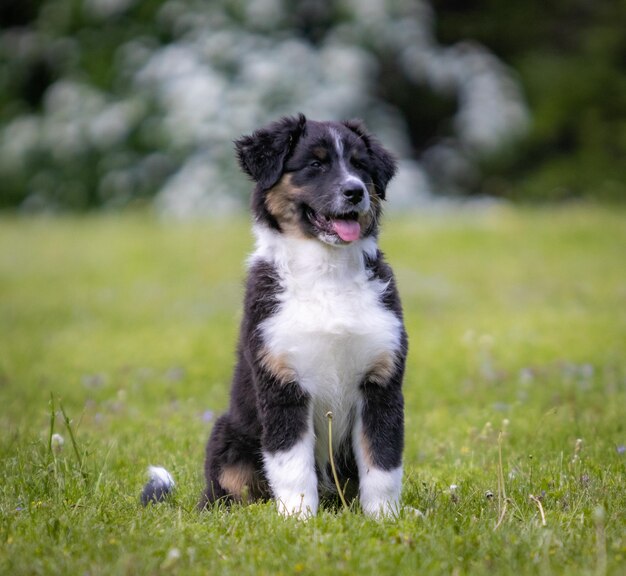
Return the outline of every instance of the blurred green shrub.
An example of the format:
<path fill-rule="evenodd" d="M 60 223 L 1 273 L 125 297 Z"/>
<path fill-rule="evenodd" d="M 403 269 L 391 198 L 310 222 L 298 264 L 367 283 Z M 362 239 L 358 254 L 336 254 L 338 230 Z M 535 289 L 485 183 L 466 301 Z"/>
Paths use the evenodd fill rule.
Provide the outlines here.
<path fill-rule="evenodd" d="M 0 207 L 53 210 L 119 207 L 156 198 L 160 209 L 182 215 L 235 210 L 245 202 L 249 186 L 234 164 L 231 140 L 280 114 L 302 111 L 314 117 L 336 118 L 361 116 L 402 159 L 403 170 L 390 197 L 409 205 L 437 195 L 486 195 L 537 200 L 587 196 L 614 199 L 623 198 L 625 149 L 624 26 L 617 25 L 625 1 L 567 2 L 504 4 L 495 0 L 435 1 L 436 19 L 428 3 L 420 0 L 333 0 L 329 2 L 278 0 L 3 0 L 0 9 Z M 513 73 L 483 45 L 491 49 L 518 72 L 533 113 L 529 130 L 524 100 Z"/>
<path fill-rule="evenodd" d="M 532 113 L 531 128 L 521 145 L 492 156 L 482 166 L 485 176 L 478 191 L 523 200 L 560 200 L 580 197 L 614 201 L 626 199 L 626 0 L 601 0 L 590 2 L 583 0 L 528 0 L 518 3 L 505 3 L 494 0 L 433 0 L 438 15 L 437 28 L 441 41 L 448 43 L 464 37 L 472 37 L 490 47 L 519 73 Z"/>

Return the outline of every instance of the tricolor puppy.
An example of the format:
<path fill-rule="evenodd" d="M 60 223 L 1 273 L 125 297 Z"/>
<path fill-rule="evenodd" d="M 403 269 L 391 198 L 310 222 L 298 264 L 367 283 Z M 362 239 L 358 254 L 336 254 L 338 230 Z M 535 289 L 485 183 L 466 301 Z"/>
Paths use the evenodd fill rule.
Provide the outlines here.
<path fill-rule="evenodd" d="M 242 169 L 256 182 L 252 203 L 256 248 L 250 259 L 236 366 L 228 412 L 217 420 L 206 448 L 206 486 L 201 507 L 222 499 L 234 501 L 274 498 L 280 514 L 304 517 L 316 514 L 321 496 L 336 491 L 330 467 L 327 412 L 333 412 L 332 451 L 341 486 L 358 495 L 364 513 L 375 516 L 397 512 L 401 490 L 403 435 L 403 398 L 401 388 L 407 350 L 407 339 L 394 278 L 377 245 L 378 227 L 387 184 L 395 172 L 395 159 L 357 122 L 314 122 L 301 115 L 282 119 L 235 142 Z"/>

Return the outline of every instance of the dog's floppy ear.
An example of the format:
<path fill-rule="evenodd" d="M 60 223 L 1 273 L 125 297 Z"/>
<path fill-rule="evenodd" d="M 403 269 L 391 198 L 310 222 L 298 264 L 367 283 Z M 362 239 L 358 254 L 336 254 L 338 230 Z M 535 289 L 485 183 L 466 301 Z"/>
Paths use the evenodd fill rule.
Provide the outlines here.
<path fill-rule="evenodd" d="M 396 173 L 397 163 L 393 155 L 384 148 L 377 138 L 371 135 L 366 129 L 362 121 L 357 119 L 342 122 L 344 125 L 360 137 L 365 144 L 371 161 L 371 172 L 376 192 L 381 199 L 385 199 L 386 188 L 388 183 Z"/>
<path fill-rule="evenodd" d="M 295 117 L 285 117 L 258 130 L 249 136 L 243 136 L 234 143 L 241 168 L 256 182 L 261 190 L 266 190 L 272 187 L 278 180 L 282 174 L 284 163 L 289 156 L 298 140 L 306 128 L 306 118 L 302 113 Z"/>

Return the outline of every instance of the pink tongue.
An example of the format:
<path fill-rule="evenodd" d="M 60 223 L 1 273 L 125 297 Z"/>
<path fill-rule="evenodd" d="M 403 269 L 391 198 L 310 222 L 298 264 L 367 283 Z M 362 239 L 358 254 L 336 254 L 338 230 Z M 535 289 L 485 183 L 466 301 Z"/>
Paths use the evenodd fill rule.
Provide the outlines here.
<path fill-rule="evenodd" d="M 348 242 L 356 240 L 360 237 L 360 224 L 354 220 L 333 220 L 332 225 L 333 229 L 336 233 L 343 241 Z"/>

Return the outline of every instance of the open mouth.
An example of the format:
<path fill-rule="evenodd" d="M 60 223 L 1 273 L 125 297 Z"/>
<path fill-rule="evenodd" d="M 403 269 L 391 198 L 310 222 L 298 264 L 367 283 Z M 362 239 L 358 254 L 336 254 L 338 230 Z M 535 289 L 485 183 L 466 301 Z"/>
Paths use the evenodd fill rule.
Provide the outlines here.
<path fill-rule="evenodd" d="M 344 242 L 351 242 L 359 239 L 361 234 L 361 226 L 358 220 L 359 216 L 358 212 L 354 211 L 348 212 L 342 214 L 324 215 L 307 206 L 305 208 L 305 216 L 316 232 L 336 237 Z"/>

